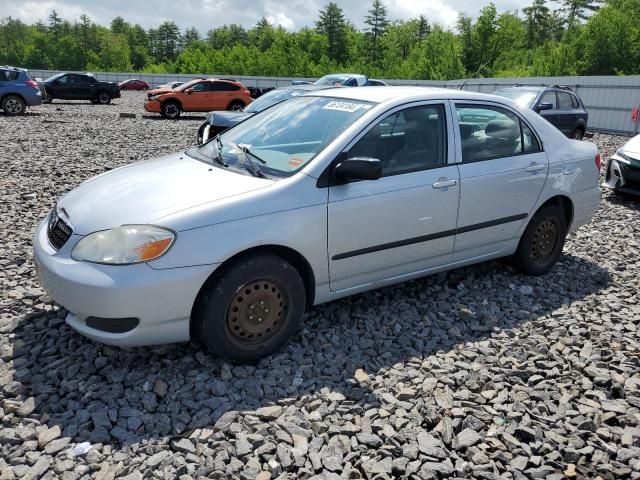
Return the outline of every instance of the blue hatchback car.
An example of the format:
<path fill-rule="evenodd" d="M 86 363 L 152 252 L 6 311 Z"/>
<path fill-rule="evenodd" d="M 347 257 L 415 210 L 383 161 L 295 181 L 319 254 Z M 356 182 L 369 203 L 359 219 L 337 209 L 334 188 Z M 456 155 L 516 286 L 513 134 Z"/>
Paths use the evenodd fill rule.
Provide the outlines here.
<path fill-rule="evenodd" d="M 25 113 L 27 106 L 36 106 L 42 104 L 42 94 L 38 83 L 31 78 L 27 70 L 9 66 L 0 66 L 0 108 L 8 115 L 19 115 Z"/>

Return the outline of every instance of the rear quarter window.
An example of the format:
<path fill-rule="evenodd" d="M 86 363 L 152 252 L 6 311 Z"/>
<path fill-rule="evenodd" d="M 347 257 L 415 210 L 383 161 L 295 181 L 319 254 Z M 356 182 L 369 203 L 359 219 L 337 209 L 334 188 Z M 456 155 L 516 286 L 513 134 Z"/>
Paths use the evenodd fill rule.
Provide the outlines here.
<path fill-rule="evenodd" d="M 6 70 L 0 69 L 0 81 L 13 81 L 17 79 L 19 75 L 19 72 L 10 70 Z"/>

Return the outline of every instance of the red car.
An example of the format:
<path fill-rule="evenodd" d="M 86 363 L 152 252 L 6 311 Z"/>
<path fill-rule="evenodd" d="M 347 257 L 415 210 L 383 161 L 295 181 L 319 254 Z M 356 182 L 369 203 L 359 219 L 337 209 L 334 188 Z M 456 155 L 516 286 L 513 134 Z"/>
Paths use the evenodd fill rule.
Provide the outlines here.
<path fill-rule="evenodd" d="M 148 83 L 144 81 L 137 79 L 129 79 L 118 84 L 121 91 L 122 90 L 148 90 L 150 87 Z"/>

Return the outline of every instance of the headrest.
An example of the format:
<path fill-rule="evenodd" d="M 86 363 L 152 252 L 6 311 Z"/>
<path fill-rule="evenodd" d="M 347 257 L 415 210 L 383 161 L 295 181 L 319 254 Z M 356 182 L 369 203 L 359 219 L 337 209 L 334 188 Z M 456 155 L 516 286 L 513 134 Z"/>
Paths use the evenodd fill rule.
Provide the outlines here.
<path fill-rule="evenodd" d="M 490 121 L 485 128 L 485 134 L 490 137 L 512 140 L 517 140 L 520 136 L 519 125 L 511 120 L 500 120 L 496 119 Z"/>

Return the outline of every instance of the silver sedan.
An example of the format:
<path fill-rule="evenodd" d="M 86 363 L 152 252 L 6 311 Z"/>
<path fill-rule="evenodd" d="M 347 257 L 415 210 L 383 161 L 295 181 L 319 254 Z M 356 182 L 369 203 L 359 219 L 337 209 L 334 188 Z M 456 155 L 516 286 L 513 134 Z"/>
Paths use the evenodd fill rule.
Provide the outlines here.
<path fill-rule="evenodd" d="M 299 96 L 261 112 L 197 148 L 103 173 L 63 196 L 34 232 L 34 252 L 42 286 L 69 312 L 66 323 L 92 339 L 122 347 L 186 341 L 198 336 L 210 352 L 236 362 L 253 361 L 280 349 L 299 327 L 306 308 L 337 298 L 461 266 L 507 256 L 525 274 L 540 275 L 550 270 L 560 255 L 567 234 L 590 220 L 600 201 L 599 175 L 600 157 L 594 144 L 570 140 L 540 116 L 503 98 L 476 93 L 413 87 L 366 87 L 355 89 L 332 89 Z"/>

